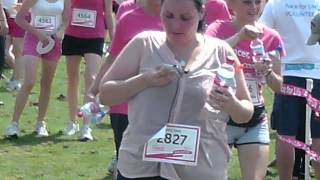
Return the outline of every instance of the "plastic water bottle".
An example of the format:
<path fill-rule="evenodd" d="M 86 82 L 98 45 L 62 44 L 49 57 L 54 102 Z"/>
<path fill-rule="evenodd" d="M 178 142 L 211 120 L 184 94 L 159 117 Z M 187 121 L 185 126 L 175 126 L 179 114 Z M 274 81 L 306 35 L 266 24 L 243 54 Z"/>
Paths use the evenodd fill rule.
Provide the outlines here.
<path fill-rule="evenodd" d="M 252 41 L 251 40 L 250 47 L 253 53 L 253 62 L 257 62 L 264 61 L 262 60 L 266 57 L 266 53 L 264 47 L 263 41 L 260 39 L 258 38 L 256 39 Z M 265 77 L 261 74 L 256 73 L 257 78 L 259 82 L 264 83 L 265 83 Z"/>
<path fill-rule="evenodd" d="M 258 38 L 256 39 L 251 41 L 250 46 L 251 49 L 253 53 L 253 61 L 255 62 L 262 61 L 264 57 L 266 54 L 264 49 L 264 45 L 262 40 Z"/>
<path fill-rule="evenodd" d="M 84 117 L 89 119 L 91 123 L 96 124 L 100 122 L 107 113 L 108 115 L 108 113 L 110 109 L 108 106 L 101 105 L 98 105 L 92 102 L 88 102 L 81 107 L 79 112 L 78 113 L 78 117 Z"/>
<path fill-rule="evenodd" d="M 217 72 L 217 78 L 215 78 L 214 83 L 216 85 L 222 87 L 228 88 L 231 92 L 235 92 L 236 88 L 235 73 L 234 65 L 234 61 L 233 57 L 230 56 L 229 58 L 228 56 L 226 62 L 221 65 Z"/>
<path fill-rule="evenodd" d="M 108 114 L 108 113 L 110 109 L 108 106 L 100 105 L 99 104 L 100 110 L 100 111 L 92 116 L 91 119 L 91 123 L 95 124 L 100 123 L 102 119 L 103 119 L 106 114 Z"/>

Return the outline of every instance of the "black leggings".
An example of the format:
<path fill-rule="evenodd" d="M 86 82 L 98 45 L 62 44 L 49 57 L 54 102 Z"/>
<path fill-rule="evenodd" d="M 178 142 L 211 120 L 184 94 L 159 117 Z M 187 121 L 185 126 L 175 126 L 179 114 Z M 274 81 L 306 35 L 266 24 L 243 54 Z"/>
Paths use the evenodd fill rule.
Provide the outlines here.
<path fill-rule="evenodd" d="M 118 170 L 118 173 L 117 180 L 168 180 L 159 176 L 154 177 L 150 177 L 136 178 L 127 178 L 121 175 L 121 174 Z"/>
<path fill-rule="evenodd" d="M 5 63 L 5 38 L 4 36 L 0 36 L 0 79 L 3 72 L 3 70 Z"/>
<path fill-rule="evenodd" d="M 124 114 L 115 114 L 111 113 L 110 116 L 111 125 L 114 133 L 114 140 L 116 149 L 117 157 L 118 159 L 119 151 L 119 147 L 120 147 L 123 135 L 123 134 L 125 130 L 128 125 L 128 116 Z"/>

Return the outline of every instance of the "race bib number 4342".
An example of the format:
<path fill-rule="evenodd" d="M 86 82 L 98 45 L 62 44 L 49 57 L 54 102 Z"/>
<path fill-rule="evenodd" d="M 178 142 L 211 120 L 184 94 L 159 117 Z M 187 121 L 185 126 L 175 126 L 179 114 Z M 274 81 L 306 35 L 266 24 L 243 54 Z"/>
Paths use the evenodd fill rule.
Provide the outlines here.
<path fill-rule="evenodd" d="M 200 138 L 200 127 L 194 126 L 185 125 L 177 124 L 168 124 L 151 137 L 145 145 L 144 150 L 143 156 L 143 160 L 148 161 L 164 162 L 169 163 L 185 165 L 197 165 L 198 153 Z"/>

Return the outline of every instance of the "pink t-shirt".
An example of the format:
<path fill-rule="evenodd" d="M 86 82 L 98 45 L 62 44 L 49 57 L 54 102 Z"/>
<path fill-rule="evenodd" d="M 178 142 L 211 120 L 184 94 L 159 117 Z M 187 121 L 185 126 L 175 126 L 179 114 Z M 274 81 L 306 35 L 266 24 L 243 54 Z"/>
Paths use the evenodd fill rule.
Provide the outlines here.
<path fill-rule="evenodd" d="M 70 19 L 69 24 L 66 30 L 65 34 L 81 38 L 104 38 L 105 34 L 105 26 L 106 28 L 104 17 L 105 5 L 104 0 L 72 0 L 71 3 Z"/>
<path fill-rule="evenodd" d="M 252 100 L 255 105 L 259 105 L 265 103 L 262 95 L 262 86 L 257 80 L 254 67 L 253 58 L 252 60 L 253 53 L 250 47 L 251 40 L 242 40 L 233 48 L 238 57 L 240 61 L 244 66 L 244 70 L 245 76 Z M 274 30 L 263 25 L 263 32 L 259 38 L 263 41 L 264 45 L 265 53 L 274 50 L 278 50 L 278 51 L 282 57 L 285 53 L 283 47 L 283 43 L 281 38 L 279 34 Z M 215 37 L 222 39 L 226 39 L 232 36 L 237 32 L 234 27 L 231 21 L 216 21 L 210 25 L 207 29 L 206 34 Z"/>
<path fill-rule="evenodd" d="M 146 13 L 143 7 L 139 7 L 122 15 L 117 23 L 116 28 L 116 30 L 112 41 L 110 46 L 109 53 L 115 57 L 117 57 L 121 51 L 130 40 L 137 34 L 146 30 L 162 30 L 162 26 L 160 18 L 160 16 L 153 16 Z M 111 108 L 111 113 L 126 114 L 128 113 L 128 103 L 124 103 L 119 105 L 113 106 Z"/>
<path fill-rule="evenodd" d="M 136 0 L 127 0 L 123 2 L 122 2 L 119 7 L 115 17 L 116 21 L 118 21 L 123 14 L 132 10 L 138 7 L 140 7 L 140 5 L 139 5 L 134 1 Z"/>
<path fill-rule="evenodd" d="M 204 15 L 205 13 L 204 17 L 205 23 L 208 25 L 217 20 L 230 20 L 231 18 L 226 2 L 223 0 L 207 0 L 205 4 Z"/>

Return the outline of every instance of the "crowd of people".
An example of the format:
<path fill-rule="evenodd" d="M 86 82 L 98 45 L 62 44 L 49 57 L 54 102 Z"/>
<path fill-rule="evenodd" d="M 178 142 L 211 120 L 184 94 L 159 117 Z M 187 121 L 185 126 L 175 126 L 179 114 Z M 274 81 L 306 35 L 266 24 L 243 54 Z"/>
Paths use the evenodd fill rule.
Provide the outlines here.
<path fill-rule="evenodd" d="M 284 84 L 305 88 L 307 79 L 313 79 L 313 89 L 311 95 L 316 99 L 320 99 L 320 76 L 319 71 L 320 57 L 317 53 L 320 39 L 320 21 L 312 20 L 320 7 L 320 0 L 205 0 L 85 0 L 0 0 L 0 74 L 2 78 L 3 67 L 6 63 L 13 70 L 12 77 L 7 80 L 6 87 L 7 91 L 17 91 L 13 115 L 5 132 L 7 139 L 19 138 L 19 121 L 31 91 L 36 81 L 38 62 L 42 63 L 38 112 L 35 125 L 36 137 L 44 137 L 49 136 L 46 125 L 46 114 L 49 108 L 51 86 L 61 55 L 66 57 L 67 96 L 69 115 L 64 135 L 73 135 L 79 132 L 81 141 L 90 141 L 94 139 L 90 125 L 90 118 L 84 117 L 81 129 L 78 122 L 78 90 L 80 75 L 80 63 L 83 59 L 85 63 L 83 104 L 90 102 L 110 107 L 110 120 L 114 134 L 115 154 L 108 168 L 109 173 L 117 172 L 117 180 L 141 179 L 150 180 L 172 179 L 176 180 L 213 179 L 222 180 L 228 178 L 228 164 L 231 148 L 237 148 L 241 175 L 243 180 L 262 180 L 266 175 L 269 157 L 270 131 L 263 93 L 264 87 L 269 87 L 275 94 L 273 110 L 271 118 L 272 126 L 280 137 L 304 140 L 306 98 L 282 94 L 281 89 Z M 280 180 L 298 179 L 303 177 L 304 152 L 277 138 L 276 145 L 276 163 Z M 311 119 L 312 150 L 320 153 L 320 122 L 313 111 Z M 224 66 L 231 68 L 232 76 L 222 80 L 219 74 Z M 316 177 L 320 179 L 320 164 L 315 161 L 311 162 Z M 253 46 L 254 42 L 260 42 L 260 55 Z M 162 154 L 166 149 L 179 149 L 167 154 Z M 191 133 L 189 129 L 199 129 L 198 134 Z M 110 40 L 110 44 L 105 48 L 105 37 Z M 231 87 L 226 83 L 231 79 L 235 86 Z M 153 139 L 163 133 L 165 138 Z M 190 155 L 194 156 L 194 162 L 188 159 Z M 182 154 L 188 150 L 189 155 Z"/>

